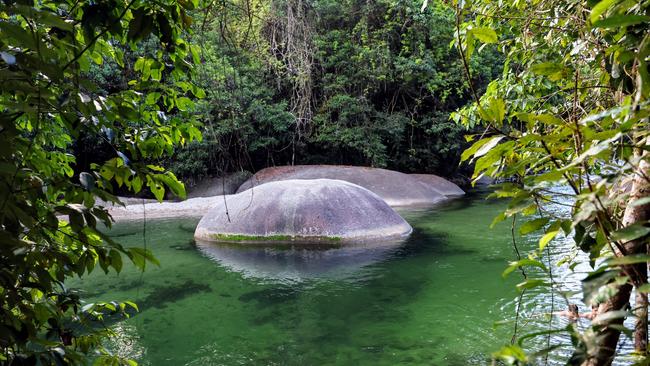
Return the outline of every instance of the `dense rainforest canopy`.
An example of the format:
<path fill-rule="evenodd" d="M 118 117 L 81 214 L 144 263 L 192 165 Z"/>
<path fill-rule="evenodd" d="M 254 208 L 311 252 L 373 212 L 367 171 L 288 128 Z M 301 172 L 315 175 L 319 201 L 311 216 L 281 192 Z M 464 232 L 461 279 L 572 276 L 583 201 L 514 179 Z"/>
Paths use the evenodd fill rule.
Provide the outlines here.
<path fill-rule="evenodd" d="M 481 0 L 443 3 L 430 1 L 238 0 L 206 1 L 193 0 L 11 1 L 0 1 L 0 267 L 0 363 L 25 364 L 129 364 L 103 347 L 111 322 L 133 313 L 138 305 L 128 302 L 84 304 L 78 293 L 65 288 L 65 280 L 94 270 L 121 271 L 125 257 L 142 269 L 157 260 L 146 247 L 124 248 L 99 229 L 112 224 L 106 208 L 98 200 L 117 202 L 116 194 L 147 194 L 162 200 L 167 192 L 183 198 L 186 190 L 177 177 L 189 181 L 202 176 L 288 164 L 320 163 L 365 165 L 454 176 L 462 159 L 472 162 L 475 180 L 485 175 L 506 180 L 494 196 L 513 199 L 508 209 L 494 221 L 511 220 L 516 257 L 504 274 L 521 271 L 520 296 L 532 289 L 544 288 L 554 295 L 572 297 L 554 282 L 554 270 L 563 265 L 572 270 L 581 260 L 592 267 L 579 294 L 586 304 L 598 306 L 598 316 L 586 330 L 571 326 L 528 335 L 515 334 L 511 343 L 493 355 L 496 363 L 523 364 L 546 362 L 545 355 L 562 345 L 550 344 L 531 351 L 525 341 L 565 331 L 573 338 L 571 364 L 608 365 L 613 359 L 625 319 L 632 319 L 639 363 L 647 365 L 647 268 L 650 227 L 648 132 L 650 78 L 647 65 L 650 49 L 648 2 L 601 0 L 491 2 Z M 554 241 L 565 235 L 577 245 L 559 264 L 549 261 Z M 514 233 L 539 236 L 539 248 L 531 253 L 519 253 Z M 544 209 L 550 201 L 569 207 L 563 217 Z M 553 189 L 559 186 L 569 187 L 569 193 Z"/>
<path fill-rule="evenodd" d="M 192 42 L 200 47 L 200 63 L 196 65 L 197 83 L 207 94 L 194 111 L 202 125 L 203 139 L 175 152 L 174 157 L 163 162 L 180 177 L 191 178 L 240 170 L 255 170 L 274 165 L 318 163 L 363 165 L 390 168 L 410 172 L 432 172 L 450 176 L 457 172 L 460 153 L 464 145 L 463 128 L 449 119 L 449 113 L 466 104 L 470 97 L 468 84 L 456 50 L 448 46 L 453 38 L 454 10 L 439 4 L 421 13 L 419 1 L 290 1 L 216 1 L 196 14 Z M 128 89 L 133 70 L 124 73 L 116 72 L 113 64 L 92 66 L 90 73 L 104 93 Z M 483 89 L 499 70 L 499 58 L 494 50 L 486 50 L 472 60 L 475 88 Z M 100 155 L 108 149 L 92 139 L 86 139 L 76 155 Z M 124 56 L 134 61 L 143 54 L 155 52 L 155 41 L 149 39 L 134 51 L 128 51 Z"/>

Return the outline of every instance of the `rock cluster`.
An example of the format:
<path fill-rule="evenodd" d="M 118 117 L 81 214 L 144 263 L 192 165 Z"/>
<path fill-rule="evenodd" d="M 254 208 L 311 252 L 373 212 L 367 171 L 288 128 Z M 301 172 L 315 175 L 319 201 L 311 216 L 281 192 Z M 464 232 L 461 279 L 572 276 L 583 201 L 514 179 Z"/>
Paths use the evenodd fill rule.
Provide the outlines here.
<path fill-rule="evenodd" d="M 320 165 L 274 167 L 261 170 L 244 182 L 235 192 L 234 179 L 229 179 L 228 184 L 219 179 L 198 185 L 189 199 L 179 202 L 147 203 L 140 199 L 137 204 L 122 207 L 106 205 L 115 220 L 127 220 L 187 216 L 202 217 L 195 231 L 197 241 L 237 243 L 241 244 L 280 243 L 322 244 L 340 246 L 355 243 L 385 243 L 408 236 L 412 230 L 410 226 L 392 207 L 417 207 L 437 205 L 453 196 L 464 195 L 463 189 L 439 176 L 427 174 L 406 174 L 390 170 L 364 167 Z M 215 192 L 227 194 L 214 196 Z"/>
<path fill-rule="evenodd" d="M 267 168 L 258 172 L 242 184 L 237 191 L 239 193 L 269 182 L 293 179 L 334 179 L 346 181 L 363 187 L 375 193 L 390 205 L 395 207 L 416 206 L 429 206 L 445 200 L 446 196 L 432 186 L 408 174 L 384 169 L 352 166 L 320 165 L 299 165 L 295 166 L 284 166 Z"/>

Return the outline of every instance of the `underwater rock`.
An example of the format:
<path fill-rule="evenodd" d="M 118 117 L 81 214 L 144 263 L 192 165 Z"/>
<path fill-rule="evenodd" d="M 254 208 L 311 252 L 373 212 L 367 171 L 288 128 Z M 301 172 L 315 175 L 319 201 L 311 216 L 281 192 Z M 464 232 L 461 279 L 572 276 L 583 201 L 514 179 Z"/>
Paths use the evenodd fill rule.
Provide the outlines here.
<path fill-rule="evenodd" d="M 400 172 L 377 168 L 350 166 L 322 165 L 298 165 L 296 166 L 284 166 L 267 168 L 258 172 L 240 186 L 237 192 L 242 192 L 269 182 L 293 179 L 335 179 L 349 182 L 365 188 L 375 193 L 391 206 L 428 206 L 442 201 L 447 198 L 428 185 L 409 175 Z"/>
<path fill-rule="evenodd" d="M 459 186 L 451 182 L 446 179 L 436 175 L 430 174 L 410 174 L 410 176 L 429 186 L 440 193 L 445 196 L 458 196 L 466 194 Z"/>
<path fill-rule="evenodd" d="M 317 243 L 329 245 L 343 243 L 398 239 L 410 234 L 412 230 L 411 226 L 379 197 L 367 189 L 344 181 L 327 179 L 316 179 L 312 180 L 285 180 L 264 184 L 252 190 L 225 197 L 225 201 L 212 208 L 199 222 L 194 235 L 197 240 L 224 242 L 258 243 L 279 242 Z"/>

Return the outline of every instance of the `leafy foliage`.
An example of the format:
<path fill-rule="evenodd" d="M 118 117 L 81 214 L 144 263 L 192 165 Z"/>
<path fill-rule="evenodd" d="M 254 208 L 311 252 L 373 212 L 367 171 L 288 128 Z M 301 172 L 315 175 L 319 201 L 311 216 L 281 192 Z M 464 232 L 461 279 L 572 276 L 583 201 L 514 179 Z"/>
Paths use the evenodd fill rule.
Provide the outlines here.
<path fill-rule="evenodd" d="M 386 166 L 407 171 L 438 171 L 445 174 L 452 173 L 462 146 L 462 129 L 447 122 L 447 113 L 465 104 L 469 96 L 461 64 L 454 50 L 447 47 L 453 36 L 454 13 L 440 4 L 431 4 L 423 13 L 417 1 L 395 2 L 386 1 L 370 2 L 347 1 L 341 2 L 321 1 L 314 5 L 320 19 L 317 29 L 325 30 L 316 37 L 319 65 L 321 69 L 320 113 L 314 118 L 313 140 L 344 156 L 360 156 L 363 160 L 354 163 Z M 476 59 L 473 70 L 483 78 L 482 84 L 492 79 L 498 60 L 489 50 Z"/>
<path fill-rule="evenodd" d="M 583 294 L 587 304 L 599 305 L 599 315 L 590 328 L 582 332 L 571 326 L 564 329 L 551 329 L 536 336 L 541 336 L 556 332 L 568 332 L 575 341 L 576 350 L 569 364 L 603 365 L 611 363 L 624 318 L 631 314 L 625 310 L 632 286 L 639 290 L 647 287 L 646 255 L 642 261 L 627 259 L 646 254 L 648 241 L 649 211 L 647 198 L 650 193 L 648 173 L 650 75 L 647 63 L 650 52 L 648 2 L 598 1 L 573 1 L 498 2 L 474 0 L 466 2 L 453 2 L 458 21 L 456 45 L 468 60 L 477 47 L 496 43 L 507 57 L 501 78 L 490 83 L 485 93 L 473 104 L 456 112 L 452 118 L 467 127 L 484 126 L 481 135 L 470 136 L 474 144 L 464 152 L 463 159 L 475 163 L 474 179 L 486 176 L 510 180 L 497 189 L 494 196 L 511 198 L 509 207 L 495 222 L 511 217 L 531 217 L 519 229 L 523 235 L 540 235 L 538 250 L 529 253 L 528 258 L 513 263 L 507 271 L 530 266 L 541 268 L 540 277 L 527 279 L 519 288 L 523 289 L 543 286 L 562 294 L 549 276 L 549 268 L 542 267 L 558 237 L 573 237 L 577 248 L 587 254 L 592 270 L 584 281 Z M 510 364 L 527 364 L 552 351 L 552 347 L 533 354 L 525 354 L 519 344 L 505 347 L 494 356 Z M 636 294 L 637 349 L 645 355 L 643 327 L 647 329 L 647 303 L 643 304 L 643 291 Z M 570 217 L 561 217 L 545 209 L 548 204 L 559 201 L 570 206 Z M 554 266 L 574 267 L 581 256 L 568 256 Z M 569 187 L 570 193 L 558 192 L 557 187 Z M 614 256 L 613 262 L 602 260 Z"/>
<path fill-rule="evenodd" d="M 312 65 L 309 73 L 311 120 L 303 120 L 308 113 L 295 111 L 295 90 L 306 64 L 295 65 L 296 61 L 287 49 L 293 47 L 276 39 L 287 30 L 277 28 L 287 23 L 296 1 L 250 2 L 232 1 L 213 4 L 202 20 L 197 22 L 197 41 L 201 46 L 200 84 L 208 95 L 199 105 L 203 116 L 205 140 L 177 153 L 169 163 L 173 170 L 184 177 L 237 169 L 257 169 L 272 165 L 316 163 L 371 165 L 407 171 L 425 171 L 451 175 L 455 174 L 460 153 L 465 145 L 462 127 L 448 120 L 449 112 L 465 105 L 469 97 L 468 85 L 462 74 L 462 65 L 455 51 L 448 46 L 453 37 L 454 12 L 438 3 L 421 13 L 419 1 L 304 1 L 304 15 L 311 24 L 308 54 Z M 501 59 L 491 48 L 474 58 L 470 66 L 476 77 L 477 88 L 482 89 L 494 76 Z"/>
<path fill-rule="evenodd" d="M 171 172 L 147 163 L 146 159 L 158 159 L 173 151 L 173 146 L 200 139 L 200 132 L 193 121 L 191 96 L 202 92 L 190 82 L 192 63 L 198 60 L 197 48 L 182 39 L 192 21 L 188 13 L 198 5 L 197 0 L 131 1 L 3 1 L 0 5 L 0 226 L 2 274 L 0 278 L 0 362 L 11 364 L 83 364 L 92 356 L 98 364 L 131 363 L 112 356 L 101 344 L 102 338 L 111 332 L 101 324 L 116 313 L 126 315 L 137 305 L 127 302 L 84 304 L 79 295 L 65 288 L 65 279 L 74 276 L 82 276 L 98 267 L 105 272 L 121 270 L 124 255 L 143 270 L 147 262 L 158 263 L 146 248 L 126 248 L 108 238 L 99 229 L 102 225 L 110 227 L 112 219 L 98 200 L 118 202 L 113 192 L 123 186 L 135 194 L 147 186 L 159 200 L 167 189 L 182 198 L 185 194 L 184 187 Z M 101 141 L 109 150 L 104 161 L 79 165 L 71 151 L 83 137 Z M 108 65 L 113 74 L 128 70 L 128 88 L 100 88 L 91 76 L 92 65 Z M 155 51 L 132 60 L 124 55 L 138 48 L 144 38 Z"/>

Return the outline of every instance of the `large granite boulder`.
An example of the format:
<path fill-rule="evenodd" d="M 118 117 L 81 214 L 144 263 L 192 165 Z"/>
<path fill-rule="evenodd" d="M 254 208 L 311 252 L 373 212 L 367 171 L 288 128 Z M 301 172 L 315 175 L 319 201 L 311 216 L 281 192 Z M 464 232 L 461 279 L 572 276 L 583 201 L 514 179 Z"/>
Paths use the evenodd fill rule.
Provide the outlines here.
<path fill-rule="evenodd" d="M 391 206 L 423 206 L 435 204 L 445 199 L 446 197 L 428 185 L 407 174 L 384 169 L 352 166 L 320 165 L 298 165 L 296 166 L 283 166 L 267 168 L 258 172 L 240 186 L 237 192 L 242 192 L 269 182 L 293 179 L 334 179 L 346 181 L 363 187 L 375 193 Z"/>
<path fill-rule="evenodd" d="M 466 193 L 457 185 L 439 176 L 431 174 L 409 174 L 418 180 L 423 183 L 429 186 L 443 195 L 448 197 L 455 196 L 460 196 Z"/>
<path fill-rule="evenodd" d="M 191 184 L 186 184 L 187 194 L 187 198 L 206 197 L 234 194 L 237 190 L 239 186 L 252 176 L 252 173 L 245 171 L 231 173 L 222 177 L 209 177 L 203 178 Z"/>
<path fill-rule="evenodd" d="M 412 230 L 409 224 L 379 197 L 370 191 L 359 186 L 339 180 L 318 179 L 316 180 L 288 180 L 268 183 L 260 186 L 253 190 L 225 197 L 225 201 L 212 208 L 200 221 L 195 232 L 195 239 L 207 241 L 252 243 L 288 242 L 333 244 L 397 239 L 408 235 Z"/>

